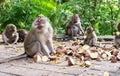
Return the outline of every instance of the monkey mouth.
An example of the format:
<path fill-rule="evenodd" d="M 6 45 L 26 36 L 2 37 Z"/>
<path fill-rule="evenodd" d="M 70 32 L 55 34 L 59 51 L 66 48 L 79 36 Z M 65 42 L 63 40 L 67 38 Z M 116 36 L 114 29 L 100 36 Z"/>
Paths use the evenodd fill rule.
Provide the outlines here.
<path fill-rule="evenodd" d="M 40 29 L 43 27 L 41 26 L 36 27 L 39 29 Z"/>
<path fill-rule="evenodd" d="M 36 28 L 41 29 L 44 27 L 42 25 L 37 25 L 39 26 Z"/>
<path fill-rule="evenodd" d="M 74 23 L 77 23 L 77 20 L 74 20 Z"/>
<path fill-rule="evenodd" d="M 16 30 L 12 28 L 8 29 L 11 31 L 15 31 Z"/>

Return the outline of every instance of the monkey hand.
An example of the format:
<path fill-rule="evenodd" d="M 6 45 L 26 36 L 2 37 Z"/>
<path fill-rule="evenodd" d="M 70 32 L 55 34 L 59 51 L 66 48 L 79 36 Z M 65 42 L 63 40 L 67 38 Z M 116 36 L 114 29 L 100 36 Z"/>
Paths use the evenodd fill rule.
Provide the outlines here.
<path fill-rule="evenodd" d="M 54 50 L 52 50 L 50 54 L 55 54 L 57 52 Z"/>

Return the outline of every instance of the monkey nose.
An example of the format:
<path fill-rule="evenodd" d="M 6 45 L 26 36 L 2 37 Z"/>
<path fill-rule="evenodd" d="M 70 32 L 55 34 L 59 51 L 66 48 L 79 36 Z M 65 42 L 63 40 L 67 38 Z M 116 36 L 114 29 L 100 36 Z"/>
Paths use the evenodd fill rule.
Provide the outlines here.
<path fill-rule="evenodd" d="M 40 29 L 44 26 L 38 25 L 38 27 L 36 28 Z"/>

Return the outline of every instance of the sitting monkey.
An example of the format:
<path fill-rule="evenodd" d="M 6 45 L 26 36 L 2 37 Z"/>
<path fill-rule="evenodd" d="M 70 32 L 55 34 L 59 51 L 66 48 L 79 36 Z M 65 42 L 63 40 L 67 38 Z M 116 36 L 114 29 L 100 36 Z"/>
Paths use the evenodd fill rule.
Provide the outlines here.
<path fill-rule="evenodd" d="M 84 33 L 84 32 L 81 25 L 80 19 L 78 14 L 74 14 L 69 22 L 67 23 L 66 28 L 66 35 L 71 36 L 69 37 L 74 37 L 78 35 L 83 35 Z"/>
<path fill-rule="evenodd" d="M 18 43 L 19 42 L 24 42 L 24 40 L 28 33 L 28 31 L 24 29 L 21 29 L 17 30 L 17 31 L 19 35 Z"/>
<path fill-rule="evenodd" d="M 17 42 L 19 38 L 19 34 L 17 33 L 17 29 L 15 25 L 13 24 L 9 24 L 5 27 L 7 28 L 3 31 L 2 36 L 3 42 L 5 42 L 7 44 L 13 44 L 17 43 Z"/>
<path fill-rule="evenodd" d="M 116 48 L 120 48 L 120 22 L 117 27 L 117 30 L 119 31 L 117 31 L 115 36 L 114 45 Z"/>
<path fill-rule="evenodd" d="M 86 31 L 86 37 L 84 41 L 84 44 L 86 44 L 90 46 L 94 46 L 95 45 L 97 41 L 97 37 L 96 34 L 91 26 L 87 28 Z"/>
<path fill-rule="evenodd" d="M 40 15 L 33 21 L 32 26 L 28 34 L 25 39 L 24 44 L 25 52 L 26 52 L 28 56 L 33 57 L 35 54 L 36 53 L 38 52 L 49 57 L 50 58 L 51 57 L 50 53 L 56 53 L 56 52 L 53 47 L 53 43 L 52 39 L 53 35 L 53 29 L 48 18 L 43 15 Z"/>

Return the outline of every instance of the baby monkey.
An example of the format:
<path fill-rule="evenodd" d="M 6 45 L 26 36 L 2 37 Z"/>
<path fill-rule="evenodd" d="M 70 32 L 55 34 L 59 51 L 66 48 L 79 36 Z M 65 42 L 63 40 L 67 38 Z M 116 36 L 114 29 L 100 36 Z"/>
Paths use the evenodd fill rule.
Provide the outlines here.
<path fill-rule="evenodd" d="M 5 27 L 7 28 L 3 31 L 2 36 L 3 42 L 5 42 L 5 44 L 13 44 L 17 43 L 17 42 L 19 38 L 19 34 L 17 33 L 17 29 L 15 25 L 13 24 L 9 24 Z"/>
<path fill-rule="evenodd" d="M 89 26 L 86 30 L 86 37 L 84 41 L 84 44 L 86 44 L 90 46 L 94 46 L 95 45 L 97 41 L 97 37 L 95 31 L 94 33 L 93 27 Z"/>
<path fill-rule="evenodd" d="M 18 43 L 19 42 L 24 42 L 24 40 L 28 33 L 28 31 L 24 29 L 21 29 L 17 30 L 17 31 L 19 35 Z"/>
<path fill-rule="evenodd" d="M 67 23 L 66 28 L 66 35 L 73 37 L 77 36 L 78 35 L 83 35 L 84 33 L 84 32 L 81 25 L 80 19 L 78 14 L 74 14 L 71 18 L 71 20 Z"/>
<path fill-rule="evenodd" d="M 118 30 L 116 33 L 114 43 L 114 47 L 116 48 L 120 48 L 120 22 L 117 27 L 117 31 Z"/>

